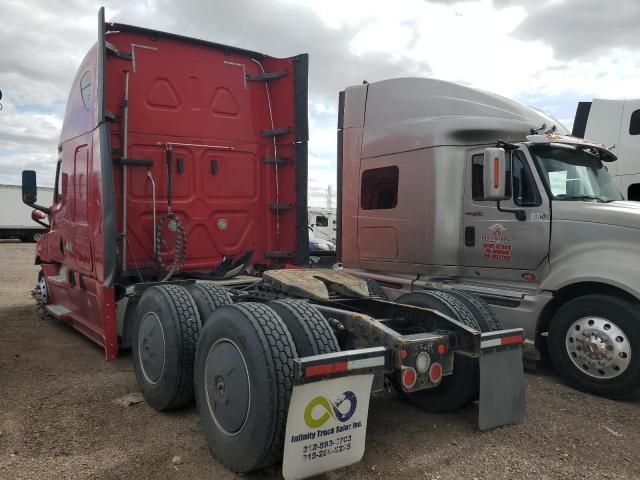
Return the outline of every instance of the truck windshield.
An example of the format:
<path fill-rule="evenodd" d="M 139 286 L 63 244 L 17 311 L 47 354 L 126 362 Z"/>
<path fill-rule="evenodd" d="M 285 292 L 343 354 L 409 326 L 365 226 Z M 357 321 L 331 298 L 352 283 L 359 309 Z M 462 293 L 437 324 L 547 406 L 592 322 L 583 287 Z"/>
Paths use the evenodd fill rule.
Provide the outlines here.
<path fill-rule="evenodd" d="M 529 146 L 532 155 L 539 167 L 553 199 L 563 201 L 574 201 L 611 202 L 624 199 L 602 161 L 595 155 L 587 151 L 568 146 L 540 145 Z"/>

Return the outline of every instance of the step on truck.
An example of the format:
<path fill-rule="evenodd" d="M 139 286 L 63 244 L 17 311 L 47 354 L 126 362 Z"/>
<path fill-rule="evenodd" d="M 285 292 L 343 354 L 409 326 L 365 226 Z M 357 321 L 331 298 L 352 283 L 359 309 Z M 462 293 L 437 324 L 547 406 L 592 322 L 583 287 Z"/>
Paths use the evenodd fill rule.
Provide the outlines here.
<path fill-rule="evenodd" d="M 349 87 L 340 95 L 339 122 L 339 206 L 338 256 L 349 271 L 374 283 L 381 294 L 398 301 L 412 300 L 417 292 L 434 288 L 480 295 L 507 328 L 524 328 L 527 336 L 523 348 L 527 360 L 535 362 L 548 353 L 559 372 L 573 387 L 620 400 L 640 395 L 640 203 L 625 201 L 610 172 L 627 173 L 617 166 L 616 154 L 601 144 L 571 136 L 556 120 L 504 97 L 453 83 L 430 79 L 397 79 Z M 619 104 L 620 118 L 612 117 L 611 126 L 624 122 L 623 132 L 639 133 L 640 111 Z M 633 136 L 628 134 L 619 145 L 630 153 Z"/>
<path fill-rule="evenodd" d="M 403 400 L 429 411 L 446 411 L 479 399 L 478 424 L 480 429 L 521 422 L 526 414 L 521 349 L 523 329 L 504 329 L 482 300 L 464 292 L 427 291 L 405 304 L 386 301 L 374 295 L 365 281 L 335 269 L 312 269 L 308 267 L 307 180 L 307 55 L 278 59 L 260 53 L 123 24 L 106 23 L 100 9 L 98 39 L 81 64 L 70 92 L 60 141 L 53 206 L 38 205 L 35 171 L 23 171 L 23 202 L 46 214 L 49 229 L 37 243 L 36 262 L 41 268 L 35 293 L 42 315 L 67 322 L 103 348 L 108 362 L 130 347 L 137 381 L 148 405 L 161 412 L 195 402 L 211 453 L 233 472 L 250 472 L 281 461 L 285 479 L 303 478 L 358 462 L 364 453 L 370 394 L 394 388 Z"/>

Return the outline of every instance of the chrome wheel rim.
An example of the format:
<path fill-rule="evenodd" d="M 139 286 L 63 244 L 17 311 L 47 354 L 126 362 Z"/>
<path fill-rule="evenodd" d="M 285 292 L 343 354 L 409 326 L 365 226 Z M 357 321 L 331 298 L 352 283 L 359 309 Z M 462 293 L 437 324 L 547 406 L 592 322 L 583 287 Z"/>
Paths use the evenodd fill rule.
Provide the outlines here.
<path fill-rule="evenodd" d="M 47 304 L 48 302 L 48 293 L 46 281 L 44 275 L 42 275 L 39 281 L 39 289 L 40 299 L 43 304 Z"/>
<path fill-rule="evenodd" d="M 621 328 L 612 321 L 601 317 L 590 316 L 581 318 L 573 322 L 567 332 L 565 340 L 567 352 L 574 365 L 583 373 L 591 377 L 602 379 L 610 379 L 618 377 L 626 371 L 630 364 L 631 356 L 631 346 L 627 336 Z"/>

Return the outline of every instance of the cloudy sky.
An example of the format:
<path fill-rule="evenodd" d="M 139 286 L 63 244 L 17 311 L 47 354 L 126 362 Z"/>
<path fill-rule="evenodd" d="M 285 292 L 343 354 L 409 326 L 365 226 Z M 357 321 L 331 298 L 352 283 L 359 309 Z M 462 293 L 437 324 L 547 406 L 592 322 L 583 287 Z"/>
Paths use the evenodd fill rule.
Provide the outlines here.
<path fill-rule="evenodd" d="M 107 20 L 138 25 L 237 46 L 283 57 L 305 52 L 310 53 L 310 204 L 324 206 L 326 186 L 335 184 L 335 143 L 337 94 L 344 86 L 394 77 L 427 76 L 463 83 L 495 92 L 544 110 L 570 127 L 578 101 L 595 98 L 640 98 L 640 0 L 474 0 L 470 1 L 422 0 L 269 0 L 149 0 L 136 2 L 121 0 L 1 0 L 0 5 L 0 88 L 3 94 L 0 116 L 0 183 L 19 183 L 21 169 L 37 169 L 41 185 L 52 185 L 57 143 L 67 94 L 77 66 L 96 39 L 97 10 L 102 5 L 106 6 Z"/>

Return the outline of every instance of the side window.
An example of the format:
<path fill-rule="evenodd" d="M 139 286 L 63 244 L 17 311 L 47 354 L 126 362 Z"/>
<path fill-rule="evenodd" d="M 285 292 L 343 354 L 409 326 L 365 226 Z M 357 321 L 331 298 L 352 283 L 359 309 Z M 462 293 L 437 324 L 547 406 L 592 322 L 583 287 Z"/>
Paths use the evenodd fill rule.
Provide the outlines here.
<path fill-rule="evenodd" d="M 471 174 L 472 190 L 472 199 L 475 201 L 484 201 L 484 180 L 483 176 L 484 160 L 484 154 L 476 154 L 472 156 L 472 170 Z M 509 182 L 506 183 L 506 195 L 509 199 L 511 195 L 511 186 Z M 507 161 L 507 178 L 509 177 L 510 167 Z"/>
<path fill-rule="evenodd" d="M 522 152 L 518 151 L 514 151 L 512 155 L 512 187 L 514 203 L 519 206 L 528 207 L 537 206 L 541 204 L 541 199 L 527 162 Z"/>
<path fill-rule="evenodd" d="M 92 106 L 92 75 L 90 71 L 86 71 L 82 76 L 80 80 L 80 89 L 83 103 L 87 111 L 91 110 Z"/>
<path fill-rule="evenodd" d="M 58 160 L 56 168 L 56 177 L 54 193 L 54 203 L 60 203 L 62 199 L 62 175 L 61 168 L 62 160 Z"/>
<path fill-rule="evenodd" d="M 398 190 L 399 170 L 397 166 L 386 167 L 366 170 L 362 173 L 361 188 L 361 208 L 364 210 L 370 210 L 393 209 L 397 204 Z"/>
<path fill-rule="evenodd" d="M 635 110 L 631 115 L 630 119 L 629 134 L 632 135 L 639 135 L 640 133 L 640 110 Z"/>
<path fill-rule="evenodd" d="M 315 223 L 316 226 L 321 227 L 327 227 L 328 225 L 328 218 L 324 216 L 320 215 L 318 216 L 316 216 Z"/>

